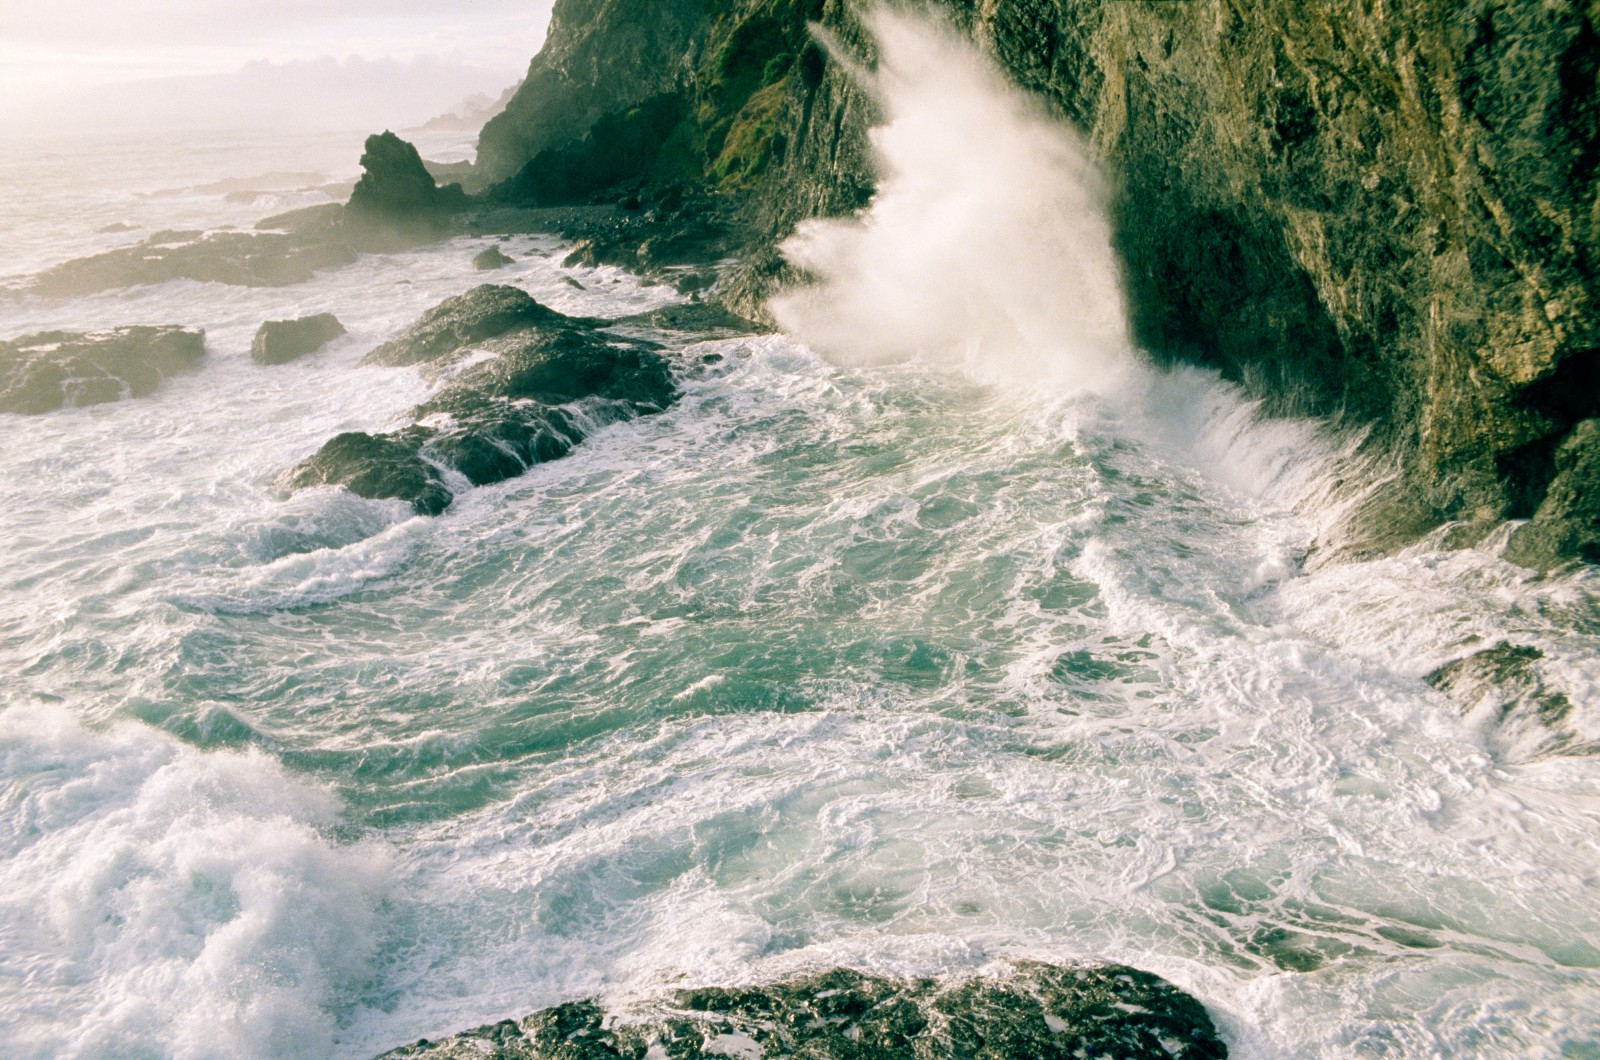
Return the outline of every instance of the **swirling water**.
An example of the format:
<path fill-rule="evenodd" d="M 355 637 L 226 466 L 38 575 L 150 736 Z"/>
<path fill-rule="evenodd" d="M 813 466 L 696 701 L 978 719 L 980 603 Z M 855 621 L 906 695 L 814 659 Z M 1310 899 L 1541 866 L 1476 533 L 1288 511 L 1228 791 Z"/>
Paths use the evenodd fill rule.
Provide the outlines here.
<path fill-rule="evenodd" d="M 1593 1056 L 1600 1043 L 1600 758 L 1551 754 L 1539 727 L 1468 715 L 1422 680 L 1436 666 L 1502 640 L 1538 646 L 1589 734 L 1600 671 L 1600 582 L 1586 572 L 1539 580 L 1483 551 L 1442 552 L 1426 542 L 1386 560 L 1307 564 L 1347 443 L 1322 424 L 1263 420 L 1230 388 L 1196 370 L 1152 376 L 1136 400 L 989 385 L 945 364 L 837 367 L 781 334 L 697 343 L 679 354 L 685 397 L 666 414 L 605 428 L 565 459 L 466 495 L 435 520 L 329 489 L 284 496 L 277 476 L 339 430 L 385 428 L 427 391 L 413 370 L 356 367 L 362 354 L 439 300 L 482 280 L 467 263 L 486 240 L 370 257 L 294 288 L 251 290 L 182 282 L 51 303 L 12 292 L 0 306 L 0 338 L 43 328 L 174 322 L 207 328 L 208 363 L 144 399 L 0 423 L 0 1035 L 14 1056 L 357 1056 L 582 995 L 739 980 L 836 963 L 906 974 L 973 968 L 1002 955 L 1129 962 L 1166 976 L 1206 1001 L 1238 1056 Z M 271 210 L 188 189 L 257 164 L 179 144 L 120 144 L 112 165 L 66 182 L 44 151 L 9 161 L 11 274 L 121 239 L 94 230 L 119 217 L 149 227 L 239 223 Z M 517 236 L 506 281 L 565 311 L 618 316 L 678 298 L 613 270 L 563 269 L 555 241 Z M 351 333 L 304 362 L 264 369 L 246 351 L 261 319 L 335 311 Z M 284 141 L 269 153 L 343 179 L 355 159 L 325 161 L 328 145 Z"/>

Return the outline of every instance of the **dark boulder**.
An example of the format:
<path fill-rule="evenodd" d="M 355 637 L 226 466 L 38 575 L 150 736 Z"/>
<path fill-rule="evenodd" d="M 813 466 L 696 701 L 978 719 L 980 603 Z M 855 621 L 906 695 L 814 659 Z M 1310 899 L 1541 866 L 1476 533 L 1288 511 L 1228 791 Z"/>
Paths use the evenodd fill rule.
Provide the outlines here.
<path fill-rule="evenodd" d="M 472 259 L 473 267 L 480 271 L 492 271 L 503 267 L 514 262 L 514 259 L 504 253 L 498 246 L 486 248 Z"/>
<path fill-rule="evenodd" d="M 542 306 L 518 288 L 484 285 L 435 307 L 400 338 L 372 352 L 364 363 L 395 364 L 446 363 L 469 345 L 479 344 L 492 358 L 464 368 L 434 396 L 411 411 L 412 425 L 383 435 L 349 434 L 338 436 L 289 474 L 290 488 L 344 483 L 360 496 L 406 499 L 420 514 L 439 514 L 454 498 L 442 472 L 448 468 L 476 487 L 518 476 L 532 466 L 562 457 L 598 426 L 663 410 L 678 396 L 669 364 L 654 344 L 606 333 L 600 321 L 568 317 Z"/>
<path fill-rule="evenodd" d="M 419 514 L 434 515 L 447 509 L 453 496 L 444 485 L 440 471 L 421 457 L 421 447 L 433 433 L 429 429 L 413 427 L 391 434 L 376 436 L 361 432 L 347 432 L 334 437 L 309 459 L 294 469 L 289 478 L 290 487 L 296 489 L 332 484 L 343 485 L 356 495 L 372 499 L 395 498 L 410 502 Z"/>
<path fill-rule="evenodd" d="M 504 1020 L 436 1042 L 424 1041 L 386 1053 L 385 1057 L 449 1058 L 489 1054 L 508 1060 L 636 1060 L 660 1054 L 678 1060 L 708 1060 L 712 1057 L 806 1057 L 815 1060 L 1055 1060 L 1114 1056 L 1137 1060 L 1220 1060 L 1228 1053 L 1203 1005 L 1154 975 L 1123 966 L 1067 968 L 1022 961 L 1007 974 L 952 981 L 890 979 L 839 969 L 759 986 L 687 990 L 623 1011 L 609 1012 L 596 1000 L 575 1001 L 546 1009 L 518 1021 Z"/>
<path fill-rule="evenodd" d="M 437 397 L 421 406 L 423 416 L 434 410 L 453 411 L 438 405 L 445 396 L 458 392 L 487 395 L 512 401 L 531 400 L 558 405 L 586 398 L 600 398 L 627 404 L 637 412 L 662 410 L 676 397 L 676 386 L 666 363 L 652 343 L 622 340 L 585 326 L 558 326 L 523 330 L 491 343 L 488 348 L 499 356 L 467 369 Z"/>
<path fill-rule="evenodd" d="M 39 414 L 61 408 L 105 403 L 150 394 L 165 378 L 193 370 L 204 357 L 204 333 L 175 326 L 134 326 L 93 333 L 45 332 L 0 342 L 0 412 Z"/>
<path fill-rule="evenodd" d="M 524 291 L 510 286 L 485 284 L 447 300 L 429 311 L 397 338 L 375 348 L 360 362 L 365 365 L 404 366 L 443 359 L 467 346 L 522 328 L 546 324 L 559 324 L 571 319 L 542 305 Z"/>
<path fill-rule="evenodd" d="M 323 313 L 298 319 L 265 321 L 258 330 L 251 345 L 251 355 L 256 362 L 267 365 L 284 364 L 320 349 L 333 339 L 345 334 L 346 330 L 332 313 Z"/>
<path fill-rule="evenodd" d="M 450 216 L 467 208 L 468 200 L 458 183 L 439 188 L 414 146 L 387 131 L 367 138 L 360 162 L 364 172 L 353 190 L 344 214 L 348 236 L 363 250 L 392 250 L 437 238 L 446 233 Z"/>

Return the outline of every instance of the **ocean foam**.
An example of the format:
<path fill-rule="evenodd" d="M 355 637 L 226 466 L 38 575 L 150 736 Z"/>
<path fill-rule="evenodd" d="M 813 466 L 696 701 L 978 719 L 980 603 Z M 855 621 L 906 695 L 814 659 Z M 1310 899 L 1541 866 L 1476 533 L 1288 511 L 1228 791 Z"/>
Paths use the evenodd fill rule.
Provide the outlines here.
<path fill-rule="evenodd" d="M 378 908 L 388 883 L 387 856 L 378 847 L 339 845 L 326 836 L 339 819 L 338 805 L 325 791 L 290 777 L 275 761 L 258 754 L 201 754 L 140 725 L 120 725 L 104 731 L 87 730 L 58 708 L 13 707 L 0 714 L 0 856 L 0 963 L 6 999 L 0 1010 L 7 1051 L 11 1056 L 167 1055 L 181 1057 L 326 1055 L 338 1038 L 333 1010 L 367 978 L 379 938 Z"/>

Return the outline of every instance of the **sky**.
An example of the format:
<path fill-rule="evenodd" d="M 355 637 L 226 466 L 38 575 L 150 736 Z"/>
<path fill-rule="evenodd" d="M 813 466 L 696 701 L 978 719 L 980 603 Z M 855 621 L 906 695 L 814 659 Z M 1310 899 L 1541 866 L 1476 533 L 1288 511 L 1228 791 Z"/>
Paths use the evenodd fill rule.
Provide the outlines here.
<path fill-rule="evenodd" d="M 335 120 L 342 102 L 326 95 L 348 91 L 363 108 L 387 92 L 396 96 L 396 110 L 446 109 L 474 91 L 496 95 L 520 76 L 542 42 L 552 0 L 0 0 L 0 94 L 13 121 L 93 121 L 95 102 L 142 109 L 154 122 L 186 120 L 186 110 L 212 118 L 234 100 L 241 115 L 296 112 Z M 294 81 L 301 72 L 313 73 L 322 96 L 320 109 L 275 87 Z M 279 93 L 268 108 L 263 92 Z M 404 118 L 420 122 L 432 114 L 408 115 Z"/>

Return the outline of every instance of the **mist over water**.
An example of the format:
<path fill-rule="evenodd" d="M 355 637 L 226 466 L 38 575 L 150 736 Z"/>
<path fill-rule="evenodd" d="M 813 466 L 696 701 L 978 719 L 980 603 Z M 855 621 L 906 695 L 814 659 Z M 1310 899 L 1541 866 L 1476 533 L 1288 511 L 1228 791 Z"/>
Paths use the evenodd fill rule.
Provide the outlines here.
<path fill-rule="evenodd" d="M 882 56 L 876 70 L 857 74 L 881 105 L 886 121 L 870 133 L 879 178 L 877 196 L 859 218 L 808 220 L 781 248 L 787 259 L 819 278 L 816 284 L 774 299 L 771 309 L 783 329 L 840 364 L 877 364 L 913 359 L 960 366 L 978 379 L 1042 385 L 1059 390 L 1110 391 L 1136 370 L 1104 209 L 1104 183 L 1079 136 L 1006 81 L 990 61 L 941 23 L 880 8 L 865 17 Z"/>
<path fill-rule="evenodd" d="M 581 997 L 755 980 L 840 964 L 896 975 L 968 973 L 1004 956 L 1129 963 L 1166 976 L 1207 1003 L 1237 1058 L 1586 1055 L 1600 1039 L 1600 756 L 1600 581 L 1589 571 L 1540 580 L 1482 551 L 1417 546 L 1375 562 L 1308 565 L 1307 552 L 1339 507 L 1356 442 L 1313 420 L 1270 420 L 1210 372 L 1142 368 L 1127 336 L 1094 173 L 1080 147 L 938 27 L 882 14 L 885 188 L 862 219 L 809 226 L 791 246 L 822 282 L 778 303 L 790 333 L 693 343 L 662 333 L 685 393 L 666 413 L 601 429 L 566 458 L 463 495 L 437 520 L 331 488 L 283 495 L 280 474 L 338 432 L 393 428 L 431 389 L 415 370 L 360 367 L 361 357 L 439 301 L 483 281 L 470 259 L 499 239 L 469 238 L 362 260 L 287 289 L 174 282 L 56 302 L 5 289 L 0 335 L 171 321 L 207 329 L 206 363 L 144 399 L 0 422 L 0 1037 L 14 1056 L 356 1057 Z M 109 163 L 103 141 L 0 162 L 9 275 L 168 227 L 220 227 L 329 196 L 298 186 L 246 204 L 209 185 L 281 170 L 348 178 L 359 143 L 247 140 L 232 174 L 218 144 L 155 139 Z M 569 268 L 555 239 L 516 237 L 501 281 L 575 316 L 623 316 L 680 300 L 611 268 Z M 1569 696 L 1562 732 L 1494 694 L 1467 713 L 1424 680 L 1437 667 L 1503 641 L 1538 649 L 1537 675 Z M 350 332 L 301 362 L 264 369 L 248 355 L 259 322 L 331 310 Z"/>

